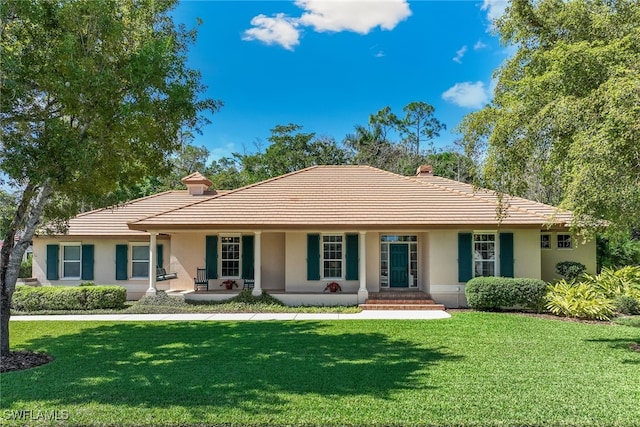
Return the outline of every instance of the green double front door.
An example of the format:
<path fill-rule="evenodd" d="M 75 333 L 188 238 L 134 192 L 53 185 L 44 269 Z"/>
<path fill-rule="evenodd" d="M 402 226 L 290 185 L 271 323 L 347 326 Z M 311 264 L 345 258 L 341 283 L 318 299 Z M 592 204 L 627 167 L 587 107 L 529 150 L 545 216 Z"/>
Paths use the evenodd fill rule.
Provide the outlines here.
<path fill-rule="evenodd" d="M 390 281 L 389 286 L 398 288 L 403 287 L 409 287 L 409 246 L 406 244 L 390 244 L 389 250 L 390 258 Z"/>

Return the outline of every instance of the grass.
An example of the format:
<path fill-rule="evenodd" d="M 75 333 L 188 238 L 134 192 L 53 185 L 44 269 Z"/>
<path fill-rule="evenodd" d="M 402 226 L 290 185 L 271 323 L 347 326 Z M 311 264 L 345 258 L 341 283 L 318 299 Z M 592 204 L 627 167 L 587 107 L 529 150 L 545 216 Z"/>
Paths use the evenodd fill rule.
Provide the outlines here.
<path fill-rule="evenodd" d="M 66 424 L 71 425 L 283 425 L 532 426 L 637 426 L 640 419 L 640 354 L 629 349 L 630 344 L 640 342 L 640 330 L 634 327 L 566 322 L 500 313 L 461 312 L 446 320 L 426 321 L 222 322 L 126 322 L 11 322 L 12 348 L 48 352 L 57 358 L 50 364 L 26 371 L 1 374 L 0 416 L 6 425 Z M 67 420 L 20 419 L 20 411 L 43 414 L 66 410 Z"/>

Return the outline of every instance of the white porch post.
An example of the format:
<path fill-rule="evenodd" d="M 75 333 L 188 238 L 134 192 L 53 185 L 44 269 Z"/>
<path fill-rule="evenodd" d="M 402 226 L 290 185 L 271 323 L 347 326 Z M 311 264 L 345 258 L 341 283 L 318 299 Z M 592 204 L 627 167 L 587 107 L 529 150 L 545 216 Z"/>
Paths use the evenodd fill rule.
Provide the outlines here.
<path fill-rule="evenodd" d="M 157 232 L 150 232 L 149 251 L 149 287 L 146 292 L 146 296 L 154 296 L 157 294 L 156 285 L 156 275 L 157 253 Z"/>
<path fill-rule="evenodd" d="M 254 282 L 255 280 L 254 288 L 251 294 L 255 296 L 259 296 L 262 294 L 261 283 L 261 231 L 256 231 L 254 234 Z"/>
<path fill-rule="evenodd" d="M 360 231 L 359 234 L 359 282 L 358 299 L 358 303 L 361 304 L 365 302 L 368 297 L 368 292 L 366 286 L 366 231 Z"/>

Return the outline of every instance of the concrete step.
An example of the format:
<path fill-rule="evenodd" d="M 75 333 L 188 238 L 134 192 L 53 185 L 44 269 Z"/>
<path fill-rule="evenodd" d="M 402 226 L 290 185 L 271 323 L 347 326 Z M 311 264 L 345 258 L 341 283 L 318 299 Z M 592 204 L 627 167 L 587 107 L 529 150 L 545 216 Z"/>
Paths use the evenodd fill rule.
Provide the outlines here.
<path fill-rule="evenodd" d="M 363 310 L 443 310 L 445 309 L 444 305 L 440 304 L 371 304 L 365 303 L 358 306 Z"/>
<path fill-rule="evenodd" d="M 434 304 L 434 301 L 430 299 L 368 299 L 364 302 L 367 304 L 405 304 L 409 305 L 412 304 Z"/>
<path fill-rule="evenodd" d="M 415 291 L 385 291 L 374 293 L 369 293 L 368 299 L 371 300 L 421 300 L 430 299 L 429 294 L 421 291 Z"/>

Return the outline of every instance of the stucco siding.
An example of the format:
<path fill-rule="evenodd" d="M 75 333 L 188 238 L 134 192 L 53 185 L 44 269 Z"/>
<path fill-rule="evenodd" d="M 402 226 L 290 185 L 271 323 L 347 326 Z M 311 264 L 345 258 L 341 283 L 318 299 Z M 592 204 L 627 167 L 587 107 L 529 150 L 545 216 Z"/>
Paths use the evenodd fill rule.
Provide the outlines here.
<path fill-rule="evenodd" d="M 540 239 L 539 240 L 540 231 L 536 229 L 531 230 L 504 230 L 514 232 L 514 276 L 526 278 L 541 278 L 541 262 Z"/>
<path fill-rule="evenodd" d="M 148 288 L 148 279 L 131 279 L 131 256 L 129 252 L 127 280 L 115 280 L 115 248 L 117 244 L 148 243 L 148 240 L 134 239 L 99 239 L 65 238 L 35 238 L 33 244 L 33 274 L 40 284 L 53 286 L 66 285 L 75 286 L 88 280 L 81 280 L 65 279 L 62 275 L 61 265 L 62 261 L 62 253 L 59 257 L 59 280 L 47 280 L 46 270 L 47 262 L 46 247 L 50 244 L 62 245 L 66 243 L 77 243 L 86 245 L 90 244 L 94 245 L 94 278 L 92 282 L 102 285 L 118 285 L 127 288 L 127 299 L 140 299 Z M 171 242 L 166 239 L 159 239 L 158 244 L 163 244 L 163 263 L 168 272 L 171 271 L 170 255 L 171 251 Z M 168 290 L 174 281 L 157 282 L 157 290 Z"/>
<path fill-rule="evenodd" d="M 261 238 L 261 272 L 262 288 L 266 290 L 285 290 L 285 233 L 280 232 L 278 233 L 262 233 Z"/>
<path fill-rule="evenodd" d="M 583 263 L 587 268 L 587 273 L 592 275 L 596 273 L 596 244 L 595 239 L 585 243 L 581 243 L 576 237 L 572 239 L 573 249 L 558 249 L 557 244 L 557 234 L 567 234 L 565 233 L 549 232 L 551 233 L 545 233 L 550 235 L 550 244 L 551 248 L 547 249 L 541 249 L 541 278 L 546 281 L 551 281 L 563 278 L 555 272 L 555 267 L 557 263 L 565 261 L 573 261 Z"/>
<path fill-rule="evenodd" d="M 327 284 L 335 279 L 307 280 L 307 232 L 287 232 L 285 238 L 286 251 L 285 260 L 286 267 L 285 278 L 285 288 L 286 292 L 322 292 Z M 357 292 L 359 285 L 359 281 L 334 280 L 339 283 L 343 292 L 352 293 Z"/>

